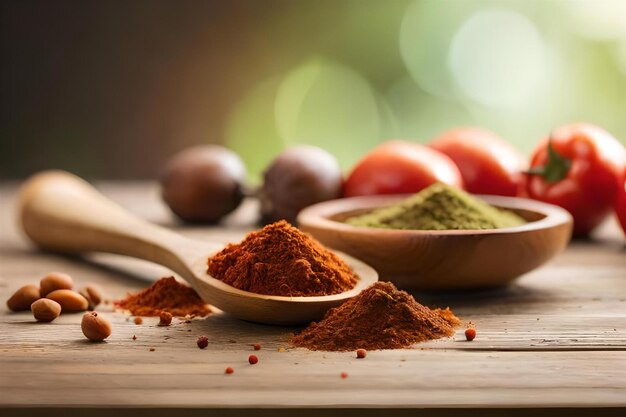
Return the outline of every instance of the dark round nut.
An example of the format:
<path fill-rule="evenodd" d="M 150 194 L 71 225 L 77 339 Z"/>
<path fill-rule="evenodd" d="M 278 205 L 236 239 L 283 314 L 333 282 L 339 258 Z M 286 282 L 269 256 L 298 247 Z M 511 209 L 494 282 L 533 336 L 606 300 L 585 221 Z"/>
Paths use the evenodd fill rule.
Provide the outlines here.
<path fill-rule="evenodd" d="M 320 148 L 306 145 L 299 145 L 285 150 L 276 158 L 272 162 L 265 172 L 263 185 L 260 191 L 261 207 L 261 214 L 265 222 L 272 222 L 282 219 L 295 223 L 298 212 L 308 206 L 320 202 L 341 197 L 343 180 L 340 167 L 335 157 L 328 152 Z"/>
<path fill-rule="evenodd" d="M 41 297 L 46 297 L 50 293 L 56 290 L 63 289 L 71 290 L 73 287 L 73 280 L 71 276 L 65 273 L 57 272 L 51 272 L 41 279 L 40 283 L 40 287 Z"/>
<path fill-rule="evenodd" d="M 34 302 L 40 298 L 40 288 L 36 285 L 30 284 L 24 286 L 20 288 L 8 299 L 6 303 L 8 308 L 12 311 L 21 311 L 28 310 Z"/>
<path fill-rule="evenodd" d="M 44 322 L 50 322 L 57 318 L 61 313 L 62 308 L 60 304 L 55 301 L 45 298 L 41 298 L 32 303 L 31 308 L 34 317 L 37 321 Z"/>
<path fill-rule="evenodd" d="M 163 199 L 174 213 L 183 220 L 193 222 L 216 222 L 239 206 L 243 198 L 243 185 L 245 181 L 246 171 L 241 159 L 233 152 L 223 147 L 215 145 L 202 145 L 187 149 L 174 156 L 166 167 L 164 174 L 161 181 Z"/>
<path fill-rule="evenodd" d="M 107 338 L 111 333 L 111 326 L 108 320 L 94 311 L 92 312 L 88 312 L 83 315 L 81 323 L 81 328 L 83 333 L 89 340 L 98 342 Z"/>

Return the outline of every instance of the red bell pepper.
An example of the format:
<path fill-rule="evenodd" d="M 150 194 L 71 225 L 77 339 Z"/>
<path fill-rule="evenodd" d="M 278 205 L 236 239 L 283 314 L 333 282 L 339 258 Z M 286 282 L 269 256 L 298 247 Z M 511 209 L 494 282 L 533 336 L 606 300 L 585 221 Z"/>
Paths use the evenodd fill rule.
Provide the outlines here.
<path fill-rule="evenodd" d="M 618 194 L 624 183 L 624 173 L 625 153 L 623 145 L 605 130 L 591 124 L 573 124 L 556 129 L 549 137 L 541 141 L 532 156 L 529 169 L 525 175 L 523 188 L 526 195 L 532 198 L 560 206 L 569 211 L 574 219 L 574 235 L 587 235 L 612 212 Z"/>

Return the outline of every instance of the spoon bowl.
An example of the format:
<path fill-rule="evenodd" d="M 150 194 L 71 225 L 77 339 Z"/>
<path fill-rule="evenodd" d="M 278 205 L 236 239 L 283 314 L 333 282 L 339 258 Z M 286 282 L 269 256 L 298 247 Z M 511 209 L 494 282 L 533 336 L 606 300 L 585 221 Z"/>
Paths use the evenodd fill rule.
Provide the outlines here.
<path fill-rule="evenodd" d="M 48 171 L 35 175 L 25 183 L 20 191 L 18 212 L 23 231 L 35 244 L 44 249 L 63 253 L 106 252 L 130 256 L 158 263 L 177 273 L 191 285 L 206 302 L 240 319 L 268 324 L 287 325 L 306 323 L 321 318 L 328 309 L 339 305 L 379 279 L 376 271 L 362 262 L 345 254 L 338 253 L 356 273 L 359 279 L 353 289 L 339 294 L 313 297 L 291 297 L 264 295 L 240 290 L 212 277 L 207 274 L 207 259 L 222 249 L 222 245 L 190 239 L 135 217 L 121 207 L 109 200 L 80 178 L 63 171 Z"/>
<path fill-rule="evenodd" d="M 402 287 L 418 290 L 467 290 L 506 285 L 521 275 L 539 267 L 564 249 L 570 240 L 573 222 L 570 214 L 560 207 L 528 199 L 496 196 L 477 196 L 493 206 L 514 211 L 527 220 L 526 224 L 508 228 L 481 230 L 398 230 L 353 226 L 344 222 L 347 218 L 402 201 L 408 195 L 384 195 L 347 198 L 320 203 L 304 209 L 298 216 L 299 227 L 327 246 L 342 251 L 365 261 L 376 269 L 383 279 L 391 281 Z"/>

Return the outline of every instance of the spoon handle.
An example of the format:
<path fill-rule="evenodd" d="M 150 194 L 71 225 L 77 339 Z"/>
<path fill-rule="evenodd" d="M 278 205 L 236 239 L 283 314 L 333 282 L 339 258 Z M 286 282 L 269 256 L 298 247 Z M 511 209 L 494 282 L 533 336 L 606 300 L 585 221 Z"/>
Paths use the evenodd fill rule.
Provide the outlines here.
<path fill-rule="evenodd" d="M 185 271 L 177 248 L 189 248 L 194 242 L 175 233 L 149 223 L 134 216 L 101 194 L 87 182 L 69 173 L 62 171 L 45 171 L 27 180 L 20 191 L 18 205 L 18 215 L 25 234 L 36 244 L 44 249 L 66 253 L 74 253 L 94 251 L 122 254 L 155 262 L 168 267 L 176 272 Z"/>

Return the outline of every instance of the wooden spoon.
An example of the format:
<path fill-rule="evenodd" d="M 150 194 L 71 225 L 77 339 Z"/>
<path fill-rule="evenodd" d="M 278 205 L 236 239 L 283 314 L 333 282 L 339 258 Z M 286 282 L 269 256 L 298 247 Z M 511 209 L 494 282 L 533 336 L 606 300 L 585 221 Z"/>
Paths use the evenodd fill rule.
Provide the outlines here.
<path fill-rule="evenodd" d="M 354 289 L 343 293 L 329 296 L 299 297 L 270 296 L 239 290 L 206 274 L 207 258 L 222 249 L 222 245 L 190 239 L 135 217 L 116 204 L 109 200 L 80 178 L 63 171 L 46 171 L 27 180 L 20 193 L 18 212 L 23 230 L 32 241 L 42 248 L 63 253 L 76 253 L 93 251 L 114 253 L 144 259 L 166 266 L 184 278 L 201 296 L 205 301 L 241 319 L 257 322 L 282 325 L 304 323 L 321 318 L 327 310 L 354 296 L 378 279 L 377 273 L 369 266 L 347 255 L 339 254 L 353 269 L 360 278 Z"/>

